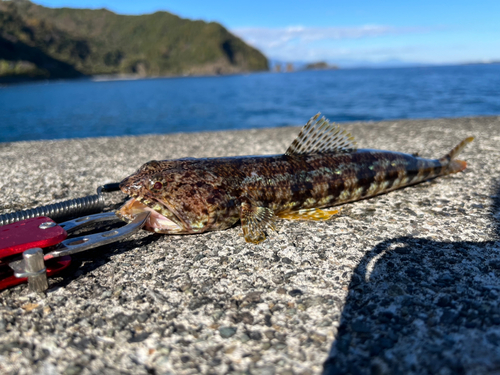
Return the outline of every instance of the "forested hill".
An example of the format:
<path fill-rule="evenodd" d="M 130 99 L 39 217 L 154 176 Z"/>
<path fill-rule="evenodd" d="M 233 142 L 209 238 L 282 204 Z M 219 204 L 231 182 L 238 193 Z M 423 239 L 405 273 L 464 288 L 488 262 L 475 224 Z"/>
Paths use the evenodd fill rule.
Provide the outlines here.
<path fill-rule="evenodd" d="M 136 16 L 119 15 L 105 9 L 96 10 L 63 8 L 56 9 L 43 7 L 25 0 L 0 1 L 0 78 L 28 77 L 37 78 L 65 78 L 89 75 L 112 74 L 135 74 L 141 76 L 155 76 L 221 74 L 268 70 L 268 61 L 263 54 L 226 30 L 223 26 L 215 22 L 193 21 L 165 12 Z"/>

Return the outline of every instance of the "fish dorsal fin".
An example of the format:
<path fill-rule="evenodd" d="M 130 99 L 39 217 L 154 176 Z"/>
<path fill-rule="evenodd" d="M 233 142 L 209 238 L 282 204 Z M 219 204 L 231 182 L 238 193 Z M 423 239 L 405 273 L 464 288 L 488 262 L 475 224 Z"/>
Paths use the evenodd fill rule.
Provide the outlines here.
<path fill-rule="evenodd" d="M 337 124 L 331 123 L 323 117 L 318 120 L 320 112 L 308 121 L 299 134 L 286 151 L 285 155 L 293 155 L 313 153 L 324 153 L 326 152 L 339 153 L 354 152 L 357 148 L 356 143 L 352 135 Z"/>

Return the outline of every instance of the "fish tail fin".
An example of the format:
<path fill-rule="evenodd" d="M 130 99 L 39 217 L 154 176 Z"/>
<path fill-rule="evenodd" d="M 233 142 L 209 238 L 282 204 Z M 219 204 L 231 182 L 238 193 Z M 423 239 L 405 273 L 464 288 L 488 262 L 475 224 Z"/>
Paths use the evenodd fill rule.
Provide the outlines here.
<path fill-rule="evenodd" d="M 463 140 L 447 154 L 443 157 L 438 160 L 443 164 L 447 166 L 445 174 L 456 173 L 464 170 L 467 166 L 466 161 L 456 160 L 455 158 L 465 147 L 468 144 L 474 140 L 474 137 L 468 137 Z"/>
<path fill-rule="evenodd" d="M 461 172 L 462 171 L 467 168 L 467 163 L 466 161 L 458 160 L 452 160 L 449 164 L 447 168 L 447 172 L 448 174 Z"/>

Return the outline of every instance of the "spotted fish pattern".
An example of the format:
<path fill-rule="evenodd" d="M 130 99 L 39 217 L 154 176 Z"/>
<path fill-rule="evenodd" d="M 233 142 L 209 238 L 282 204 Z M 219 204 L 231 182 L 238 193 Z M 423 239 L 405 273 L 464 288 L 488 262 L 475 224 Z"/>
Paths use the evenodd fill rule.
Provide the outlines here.
<path fill-rule="evenodd" d="M 246 242 L 259 243 L 265 240 L 267 231 L 276 229 L 277 218 L 293 220 L 327 220 L 339 212 L 333 207 L 346 203 L 374 196 L 440 176 L 461 171 L 466 168 L 466 162 L 454 159 L 458 154 L 474 137 L 466 138 L 441 159 L 427 159 L 404 153 L 367 149 L 357 149 L 354 138 L 341 127 L 322 118 L 318 114 L 307 123 L 287 151 L 283 155 L 168 160 L 147 162 L 134 174 L 123 180 L 120 185 L 121 190 L 132 198 L 119 210 L 118 215 L 126 220 L 132 220 L 137 213 L 147 210 L 153 212 L 145 228 L 158 233 L 175 234 L 184 234 L 226 229 L 240 221 Z"/>

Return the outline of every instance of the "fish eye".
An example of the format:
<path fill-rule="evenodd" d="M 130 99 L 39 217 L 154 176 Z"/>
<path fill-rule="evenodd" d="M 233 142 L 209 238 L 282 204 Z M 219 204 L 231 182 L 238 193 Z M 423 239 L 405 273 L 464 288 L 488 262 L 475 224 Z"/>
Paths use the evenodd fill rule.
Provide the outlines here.
<path fill-rule="evenodd" d="M 161 189 L 163 186 L 164 185 L 160 182 L 158 181 L 154 183 L 153 188 L 157 190 Z"/>

